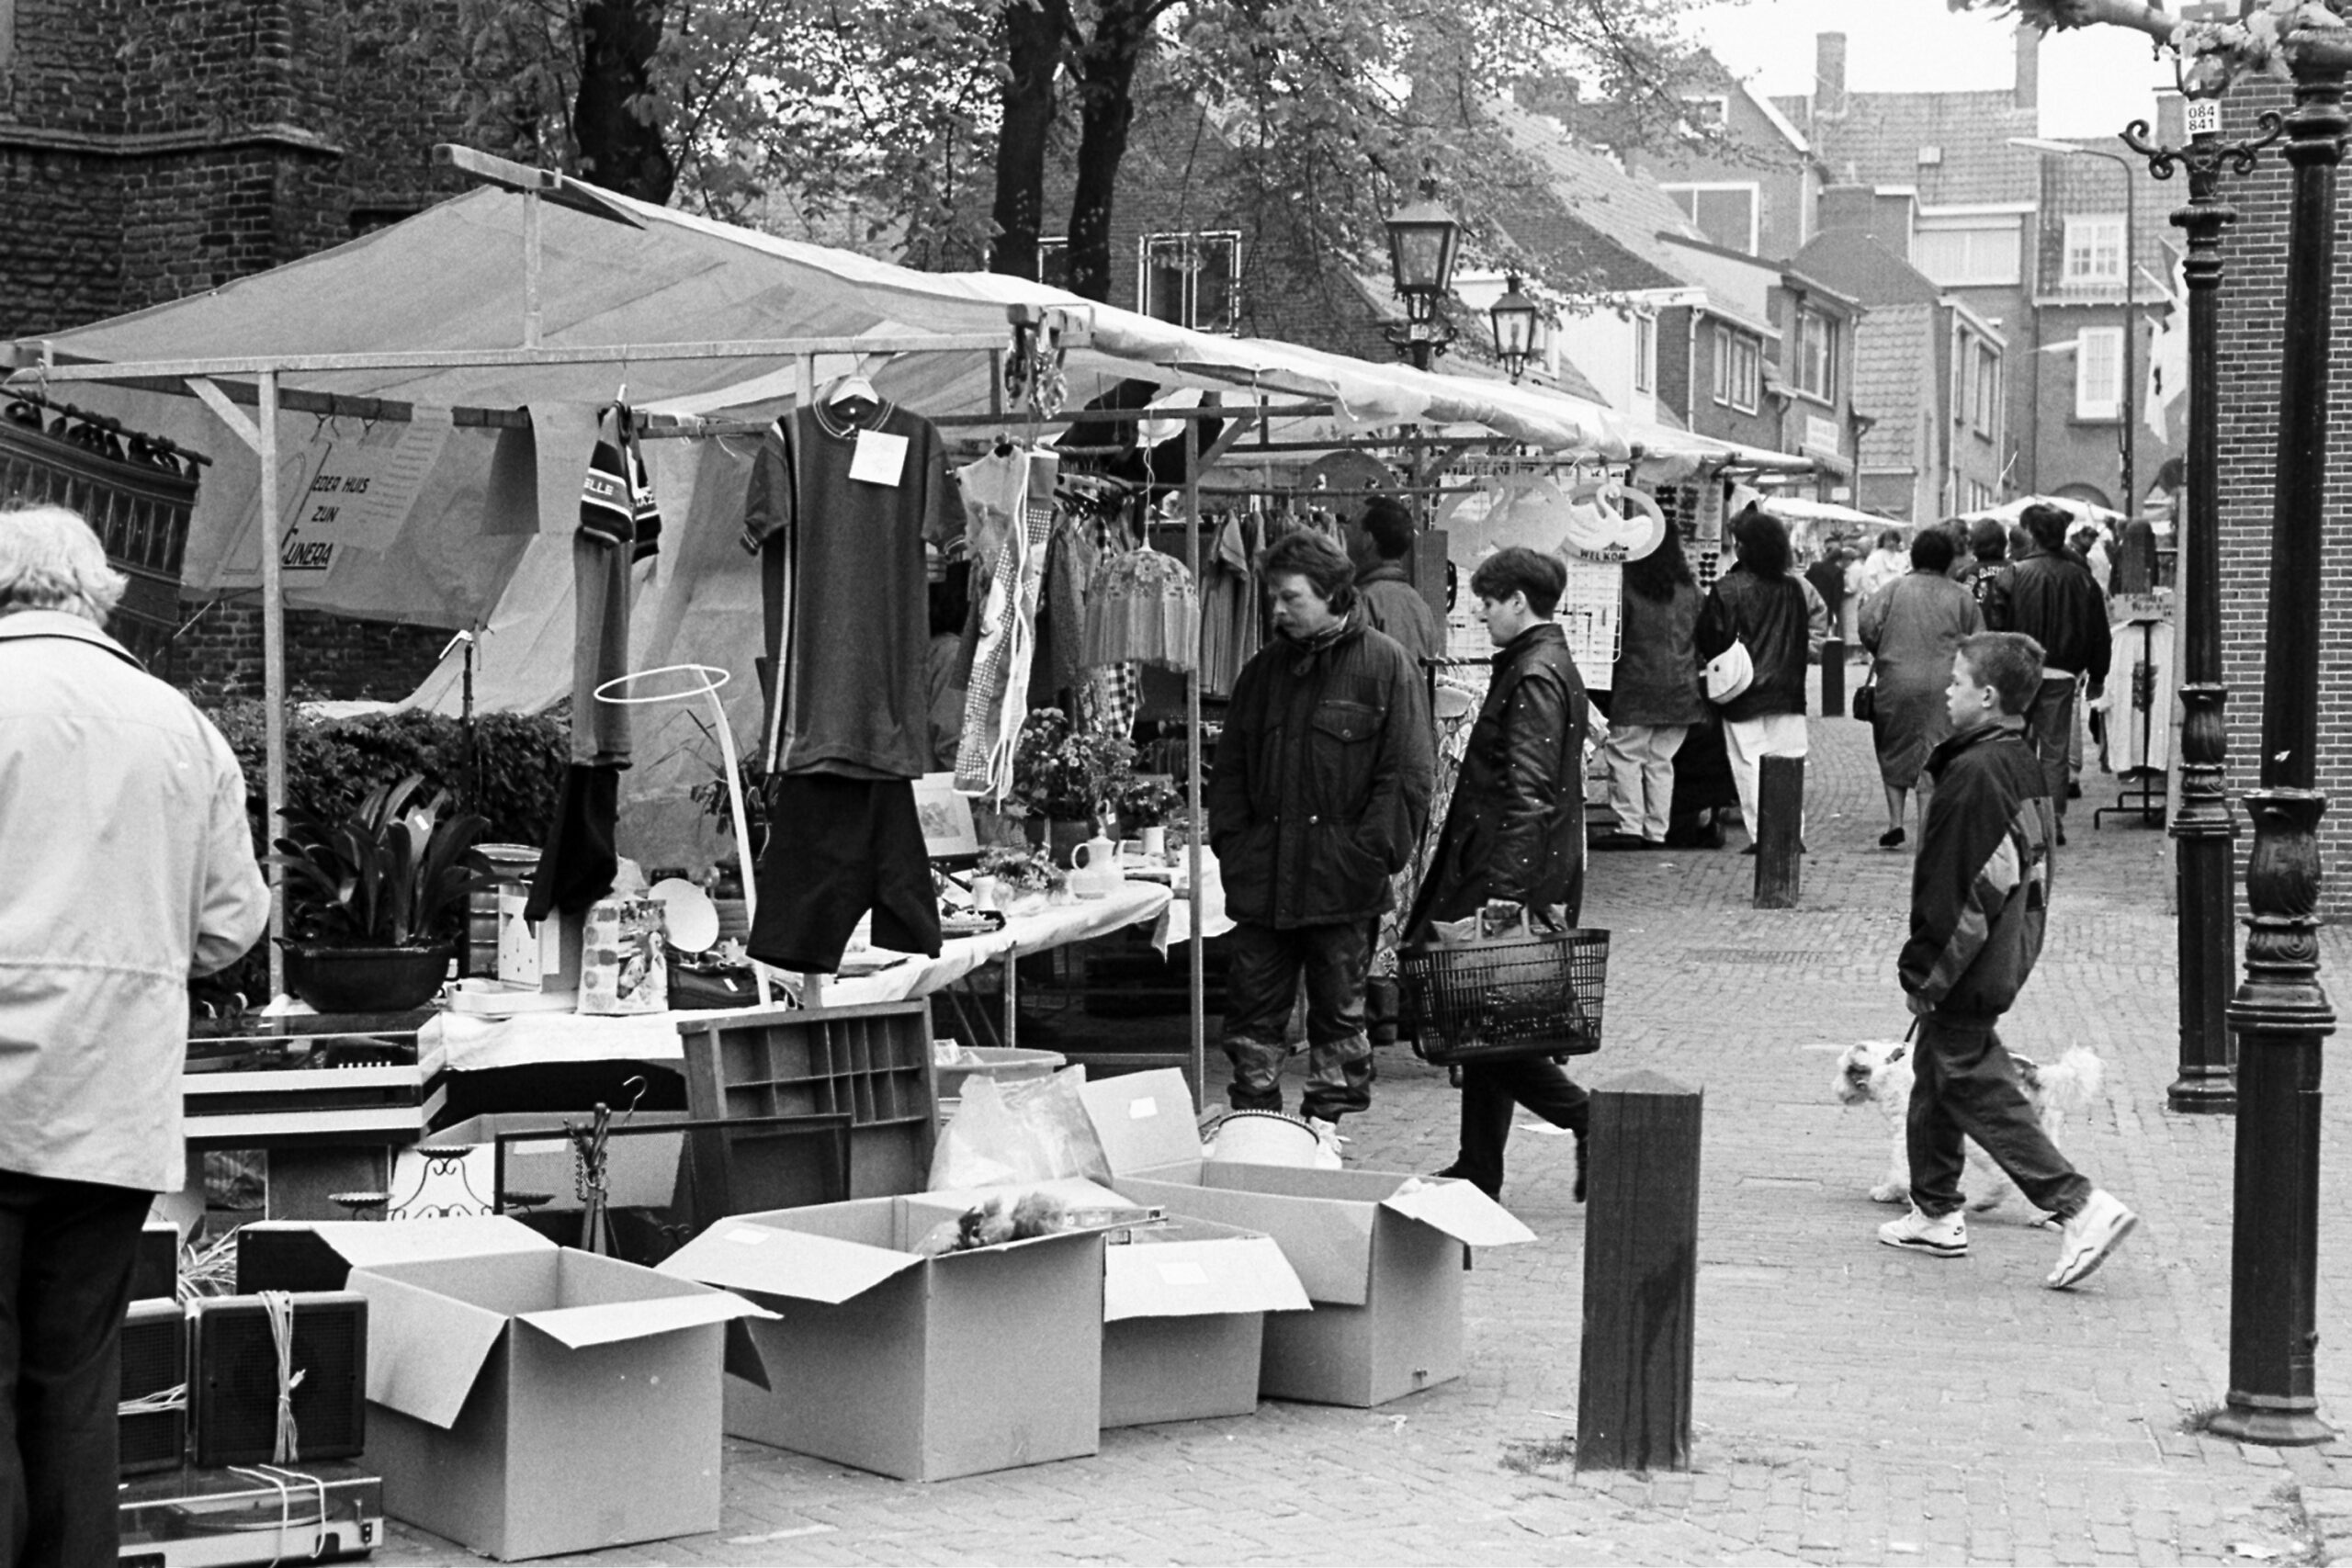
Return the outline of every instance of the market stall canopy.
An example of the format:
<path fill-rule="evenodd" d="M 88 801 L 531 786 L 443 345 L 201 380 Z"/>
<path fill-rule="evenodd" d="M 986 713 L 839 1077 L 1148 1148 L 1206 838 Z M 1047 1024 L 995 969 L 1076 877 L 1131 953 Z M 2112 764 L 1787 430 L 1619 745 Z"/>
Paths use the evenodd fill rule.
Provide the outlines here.
<path fill-rule="evenodd" d="M 1763 507 L 1786 520 L 1827 527 L 1860 527 L 1877 531 L 1891 529 L 1910 532 L 1912 524 L 1833 503 L 1799 497 L 1767 493 L 1758 498 Z"/>
<path fill-rule="evenodd" d="M 2026 509 L 2036 504 L 2056 505 L 2080 521 L 2097 522 L 2113 528 L 2126 521 L 2122 513 L 2073 497 L 2038 494 L 2019 497 L 1996 506 L 1961 514 L 1961 520 L 1968 523 L 1988 518 L 2011 527 L 2019 524 Z"/>
<path fill-rule="evenodd" d="M 951 335 L 1009 346 L 1008 305 L 1062 306 L 1091 317 L 1093 341 L 1068 365 L 1069 401 L 1081 403 L 1125 378 L 1329 401 L 1341 431 L 1396 424 L 1468 425 L 1542 449 L 1624 457 L 1629 446 L 1610 410 L 1553 391 L 1362 361 L 1298 345 L 1196 333 L 1021 279 L 986 274 L 926 274 L 838 250 L 780 239 L 600 191 L 582 205 L 542 204 L 536 289 L 525 268 L 525 197 L 483 187 L 345 246 L 181 300 L 16 346 L 17 385 L 41 386 L 40 363 L 120 365 L 133 387 L 52 384 L 49 391 L 212 456 L 182 568 L 185 588 L 198 593 L 254 589 L 260 581 L 256 463 L 206 409 L 182 394 L 188 366 L 206 363 L 229 397 L 252 406 L 254 373 L 278 366 L 285 400 L 302 412 L 281 415 L 284 485 L 309 488 L 328 446 L 377 444 L 376 465 L 401 468 L 402 510 L 318 567 L 298 559 L 287 572 L 290 604 L 457 627 L 486 617 L 534 535 L 570 533 L 596 409 L 624 390 L 636 405 L 690 415 L 770 414 L 788 403 L 798 382 L 795 358 L 724 354 L 724 345 L 766 340 Z M 867 372 L 884 394 L 932 416 L 990 411 L 996 353 L 975 345 L 956 353 L 908 353 Z M 547 351 L 610 350 L 570 364 L 516 352 L 507 363 L 453 365 L 448 358 L 515 349 L 534 295 Z M 662 357 L 657 345 L 716 344 L 704 357 Z M 372 367 L 336 367 L 334 356 L 368 356 Z M 845 355 L 820 367 L 826 377 L 851 367 Z"/>

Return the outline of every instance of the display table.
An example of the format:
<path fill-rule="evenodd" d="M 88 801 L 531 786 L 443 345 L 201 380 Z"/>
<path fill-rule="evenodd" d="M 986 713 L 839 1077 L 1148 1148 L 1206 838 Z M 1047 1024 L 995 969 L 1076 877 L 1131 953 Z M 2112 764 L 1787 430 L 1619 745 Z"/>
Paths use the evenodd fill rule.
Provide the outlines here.
<path fill-rule="evenodd" d="M 1201 936 L 1213 939 L 1232 930 L 1235 924 L 1226 911 L 1219 863 L 1215 854 L 1204 846 L 1202 853 Z M 1182 944 L 1191 939 L 1193 908 L 1189 897 L 1180 893 L 1160 913 L 1153 930 L 1152 942 L 1164 958 L 1171 945 Z M 1181 876 L 1186 863 L 1183 851 L 1177 852 L 1176 865 Z"/>
<path fill-rule="evenodd" d="M 740 1010 L 700 1010 L 616 1017 L 553 1013 L 525 1014 L 503 1020 L 445 1012 L 424 1024 L 418 1035 L 424 1073 L 477 1071 L 556 1063 L 616 1060 L 683 1062 L 680 1022 L 712 1021 L 763 1010 L 749 1005 Z M 1009 919 L 1001 931 L 945 941 L 939 957 L 909 956 L 904 962 L 869 974 L 824 977 L 821 1004 L 832 1009 L 895 1001 L 935 993 L 988 964 L 1078 942 L 1160 918 L 1169 909 L 1172 895 L 1165 886 L 1131 881 L 1105 898 L 1055 906 Z"/>

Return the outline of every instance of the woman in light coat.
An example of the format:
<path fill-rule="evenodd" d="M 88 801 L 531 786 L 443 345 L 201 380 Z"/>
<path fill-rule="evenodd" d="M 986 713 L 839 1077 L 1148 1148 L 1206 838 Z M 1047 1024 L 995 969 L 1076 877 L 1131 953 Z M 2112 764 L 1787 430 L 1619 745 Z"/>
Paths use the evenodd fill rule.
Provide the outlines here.
<path fill-rule="evenodd" d="M 1956 554 L 1951 535 L 1942 529 L 1921 529 L 1912 541 L 1909 573 L 1883 587 L 1862 605 L 1859 628 L 1863 646 L 1873 654 L 1873 735 L 1888 812 L 1889 828 L 1879 839 L 1881 848 L 1895 849 L 1905 842 L 1905 806 L 1932 749 L 1951 732 L 1945 695 L 1960 640 L 1984 628 L 1975 596 L 1948 575 Z"/>

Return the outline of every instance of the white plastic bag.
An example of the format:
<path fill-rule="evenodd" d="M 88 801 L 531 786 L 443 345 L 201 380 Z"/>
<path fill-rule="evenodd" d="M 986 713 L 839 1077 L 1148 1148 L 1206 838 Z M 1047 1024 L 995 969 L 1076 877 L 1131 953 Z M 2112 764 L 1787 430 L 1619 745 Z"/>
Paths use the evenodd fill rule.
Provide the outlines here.
<path fill-rule="evenodd" d="M 1082 1066 L 1069 1066 L 1048 1077 L 1001 1085 L 991 1077 L 977 1074 L 967 1079 L 956 1112 L 938 1140 L 927 1186 L 930 1190 L 952 1190 L 1081 1178 L 1106 1184 L 1111 1179 L 1107 1157 L 1085 1111 L 1080 1090 L 1085 1080 Z"/>

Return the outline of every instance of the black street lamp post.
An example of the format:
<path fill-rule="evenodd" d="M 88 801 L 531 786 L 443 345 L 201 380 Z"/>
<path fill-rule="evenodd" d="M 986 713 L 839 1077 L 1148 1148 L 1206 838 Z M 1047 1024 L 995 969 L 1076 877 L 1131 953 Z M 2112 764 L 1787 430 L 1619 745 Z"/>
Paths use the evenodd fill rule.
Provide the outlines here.
<path fill-rule="evenodd" d="M 1541 320 L 1541 308 L 1521 291 L 1521 278 L 1515 273 L 1506 273 L 1506 290 L 1488 310 L 1498 354 L 1511 382 L 1517 384 L 1538 348 L 1538 334 Z"/>
<path fill-rule="evenodd" d="M 2243 983 L 2225 1011 L 2239 1043 L 2229 1383 L 2226 1406 L 2210 1423 L 2217 1434 L 2270 1445 L 2317 1445 L 2334 1436 L 2316 1413 L 2315 1310 L 2322 1047 L 2335 1021 L 2321 980 L 2317 912 L 2322 874 L 2316 831 L 2327 802 L 2316 787 L 2322 577 L 2337 173 L 2347 127 L 2345 67 L 2299 60 L 2283 155 L 2291 171 L 2282 356 L 2264 663 L 2259 784 L 2245 800 L 2255 835 L 2245 874 L 2249 916 Z"/>
<path fill-rule="evenodd" d="M 1416 368 L 1428 371 L 1455 336 L 1453 326 L 1439 314 L 1439 302 L 1449 293 L 1461 238 L 1461 224 L 1437 199 L 1434 180 L 1424 178 L 1419 198 L 1386 220 L 1395 287 L 1407 306 L 1407 321 L 1401 332 L 1391 326 L 1388 340 L 1408 356 Z"/>
<path fill-rule="evenodd" d="M 2179 804 L 2167 827 L 2177 846 L 2178 1077 L 2168 1089 L 2168 1106 L 2176 1111 L 2226 1113 L 2236 1110 L 2235 1052 L 2225 1012 L 2234 967 L 2234 823 L 2225 795 L 2225 686 L 2220 637 L 2219 460 L 2219 291 L 2225 265 L 2221 253 L 2223 231 L 2239 217 L 2218 190 L 2224 167 L 2242 176 L 2254 171 L 2259 148 L 2278 139 L 2283 129 L 2277 114 L 2265 114 L 2259 139 L 2230 145 L 2221 140 L 2221 105 L 2211 97 L 2190 97 L 2188 122 L 2192 140 L 2186 149 L 2152 144 L 2146 121 L 2134 120 L 2120 136 L 2126 146 L 2145 158 L 2155 179 L 2170 179 L 2177 166 L 2188 171 L 2189 200 L 2170 216 L 2187 236 L 2189 380 L 2188 486 L 2181 526 L 2179 589 L 2184 707 Z"/>

